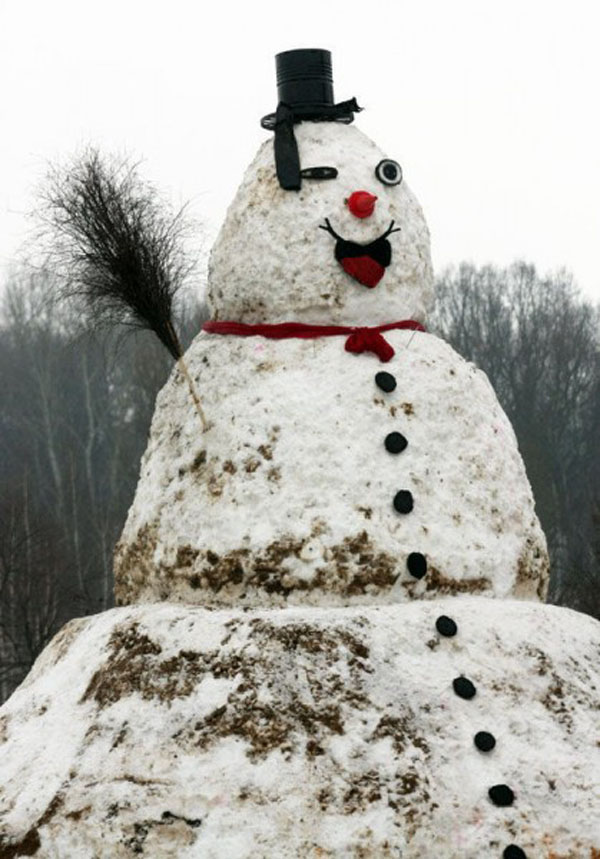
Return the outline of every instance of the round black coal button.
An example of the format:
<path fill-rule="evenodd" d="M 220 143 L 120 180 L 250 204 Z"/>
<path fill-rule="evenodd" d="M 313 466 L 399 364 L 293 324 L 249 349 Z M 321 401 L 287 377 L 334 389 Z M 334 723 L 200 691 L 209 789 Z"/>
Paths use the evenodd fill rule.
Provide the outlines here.
<path fill-rule="evenodd" d="M 504 859 L 527 859 L 525 852 L 519 847 L 516 845 L 512 844 L 507 846 L 504 850 L 502 855 Z"/>
<path fill-rule="evenodd" d="M 382 371 L 377 373 L 375 376 L 375 382 L 380 389 L 385 392 L 388 393 L 392 392 L 396 387 L 397 383 L 395 377 L 390 373 Z"/>
<path fill-rule="evenodd" d="M 513 804 L 515 797 L 514 793 L 510 787 L 502 784 L 492 786 L 488 791 L 488 794 L 493 803 L 498 806 L 503 807 L 509 806 Z"/>
<path fill-rule="evenodd" d="M 476 693 L 476 688 L 472 682 L 463 676 L 453 679 L 453 688 L 455 693 L 460 697 L 467 700 L 472 699 Z"/>
<path fill-rule="evenodd" d="M 474 744 L 481 752 L 489 752 L 495 747 L 496 741 L 494 737 L 491 733 L 484 731 L 479 731 L 474 738 Z"/>
<path fill-rule="evenodd" d="M 457 631 L 457 624 L 451 618 L 442 615 L 437 618 L 436 623 L 436 629 L 441 635 L 449 637 L 456 635 Z"/>
<path fill-rule="evenodd" d="M 407 514 L 411 512 L 414 506 L 412 493 L 407 490 L 399 490 L 394 497 L 393 504 L 396 511 L 403 514 Z"/>
<path fill-rule="evenodd" d="M 401 453 L 406 448 L 408 443 L 405 437 L 400 432 L 390 432 L 385 438 L 384 444 L 386 449 L 389 453 L 396 454 Z"/>
<path fill-rule="evenodd" d="M 417 579 L 420 579 L 424 577 L 427 571 L 427 561 L 424 555 L 418 552 L 411 552 L 407 558 L 407 568 L 410 575 Z"/>

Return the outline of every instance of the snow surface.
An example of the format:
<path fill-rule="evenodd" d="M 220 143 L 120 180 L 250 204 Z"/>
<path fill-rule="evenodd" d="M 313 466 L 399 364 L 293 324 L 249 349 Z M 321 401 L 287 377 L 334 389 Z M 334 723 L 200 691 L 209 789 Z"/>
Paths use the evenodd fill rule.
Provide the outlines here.
<path fill-rule="evenodd" d="M 397 353 L 387 365 L 371 354 L 353 355 L 344 350 L 345 337 L 281 341 L 200 334 L 186 356 L 211 427 L 204 435 L 184 381 L 176 370 L 159 396 L 137 492 L 116 554 L 116 591 L 119 602 L 173 600 L 211 605 L 359 604 L 403 601 L 469 592 L 536 599 L 544 593 L 547 576 L 547 551 L 514 433 L 485 375 L 433 335 L 396 330 L 385 335 Z M 426 555 L 428 574 L 418 582 L 406 569 L 410 552 Z M 383 445 L 386 434 L 400 431 L 409 442 L 402 454 L 389 454 Z M 406 515 L 395 512 L 392 499 L 399 489 L 412 492 L 414 509 Z M 382 369 L 396 376 L 397 388 L 384 394 L 373 380 Z"/>
<path fill-rule="evenodd" d="M 330 166 L 339 169 L 335 180 L 303 180 L 300 192 L 283 191 L 276 178 L 272 137 L 262 145 L 247 172 L 229 209 L 211 254 L 207 298 L 214 318 L 248 322 L 298 322 L 375 325 L 412 317 L 424 322 L 434 294 L 428 230 L 421 208 L 405 182 L 395 186 L 384 185 L 375 177 L 375 167 L 387 155 L 355 126 L 331 122 L 306 122 L 294 126 L 302 167 Z M 389 236 L 393 258 L 377 287 L 369 289 L 348 276 L 334 257 L 335 240 L 320 227 L 327 219 L 343 239 L 366 245 L 383 235 L 393 219 L 402 230 Z M 378 197 L 373 215 L 361 220 L 350 213 L 344 201 L 356 190 L 366 190 Z M 399 154 L 389 156 L 401 162 Z"/>
<path fill-rule="evenodd" d="M 225 859 L 300 857 L 500 858 L 506 844 L 518 844 L 530 859 L 594 859 L 600 849 L 600 742 L 598 708 L 600 681 L 600 623 L 567 609 L 522 602 L 460 597 L 394 606 L 211 611 L 197 607 L 163 604 L 121 608 L 68 624 L 43 652 L 26 681 L 0 711 L 0 856 L 118 859 L 134 856 Z M 490 786 L 505 783 L 517 797 L 512 807 L 495 807 L 487 796 Z M 467 701 L 454 694 L 452 681 L 463 674 L 476 685 L 476 697 Z M 481 729 L 494 733 L 497 745 L 489 754 L 476 750 L 472 738 Z M 459 631 L 452 639 L 439 636 L 434 623 L 441 614 L 454 618 Z"/>

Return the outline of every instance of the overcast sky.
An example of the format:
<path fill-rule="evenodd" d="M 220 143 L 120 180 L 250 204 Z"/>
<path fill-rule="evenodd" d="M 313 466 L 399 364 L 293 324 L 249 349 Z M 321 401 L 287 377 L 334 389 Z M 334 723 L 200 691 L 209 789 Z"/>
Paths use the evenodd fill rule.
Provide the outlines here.
<path fill-rule="evenodd" d="M 192 0 L 0 0 L 0 76 L 2 121 L 0 143 L 0 264 L 11 263 L 31 228 L 25 216 L 34 204 L 33 191 L 51 161 L 62 159 L 88 143 L 145 160 L 142 169 L 176 205 L 190 199 L 192 212 L 213 236 L 255 149 L 266 135 L 258 119 L 277 105 L 273 54 L 295 47 L 320 47 L 332 50 L 336 100 L 355 96 L 364 108 L 357 125 L 403 166 L 405 178 L 422 203 L 431 229 L 434 267 L 464 260 L 505 264 L 521 256 L 544 270 L 568 266 L 587 295 L 600 301 L 600 267 L 597 260 L 600 233 L 599 4 L 594 0 L 502 0 L 412 0 L 408 2 L 303 0 L 296 2 Z"/>

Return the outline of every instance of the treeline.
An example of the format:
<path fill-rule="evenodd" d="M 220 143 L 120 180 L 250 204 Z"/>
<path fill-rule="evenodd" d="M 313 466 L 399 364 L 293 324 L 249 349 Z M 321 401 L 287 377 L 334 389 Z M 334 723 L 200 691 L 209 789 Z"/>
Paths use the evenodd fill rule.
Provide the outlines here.
<path fill-rule="evenodd" d="M 2 381 L 0 439 L 0 701 L 8 697 L 50 638 L 69 618 L 98 612 L 112 606 L 112 553 L 133 496 L 156 395 L 174 365 L 171 358 L 154 336 L 144 331 L 131 336 L 120 329 L 99 337 L 77 309 L 56 300 L 56 285 L 48 272 L 16 270 L 5 287 L 0 308 L 0 377 Z M 517 264 L 507 269 L 464 265 L 444 273 L 439 280 L 437 306 L 430 329 L 448 339 L 457 350 L 485 370 L 515 428 L 550 546 L 552 565 L 550 600 L 600 617 L 600 461 L 597 438 L 600 421 L 599 310 L 583 300 L 566 273 L 542 279 L 531 265 Z M 204 307 L 184 311 L 183 340 L 187 344 L 199 329 L 205 314 Z"/>
<path fill-rule="evenodd" d="M 438 282 L 436 311 L 433 320 L 438 332 L 460 353 L 485 371 L 513 425 L 533 489 L 537 511 L 548 541 L 551 563 L 550 602 L 571 607 L 600 618 L 600 307 L 583 300 L 568 271 L 541 278 L 532 265 L 517 263 L 505 269 L 464 264 L 443 273 Z"/>
<path fill-rule="evenodd" d="M 14 272 L 5 286 L 0 307 L 0 377 L 2 381 L 0 427 L 0 700 L 4 700 L 26 673 L 49 639 L 70 618 L 99 612 L 113 605 L 112 553 L 133 496 L 156 397 L 173 366 L 173 358 L 150 332 L 93 331 L 79 309 L 57 300 L 56 284 L 47 272 L 30 270 Z M 183 341 L 188 344 L 202 324 L 202 307 L 181 313 Z"/>

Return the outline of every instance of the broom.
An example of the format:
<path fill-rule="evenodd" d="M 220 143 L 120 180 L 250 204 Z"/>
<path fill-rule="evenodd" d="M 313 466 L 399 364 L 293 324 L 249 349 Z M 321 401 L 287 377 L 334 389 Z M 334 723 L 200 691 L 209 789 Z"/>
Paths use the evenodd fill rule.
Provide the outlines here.
<path fill-rule="evenodd" d="M 176 361 L 187 383 L 204 431 L 208 426 L 195 385 L 184 358 L 183 350 L 172 319 L 174 297 L 191 269 L 181 248 L 185 227 L 182 210 L 172 218 L 166 216 L 154 187 L 138 178 L 136 167 L 110 159 L 104 162 L 97 150 L 90 148 L 66 168 L 53 167 L 42 195 L 43 208 L 41 214 L 62 263 L 70 275 L 61 290 L 64 296 L 84 299 L 95 325 L 120 324 L 127 327 L 153 331 Z"/>

